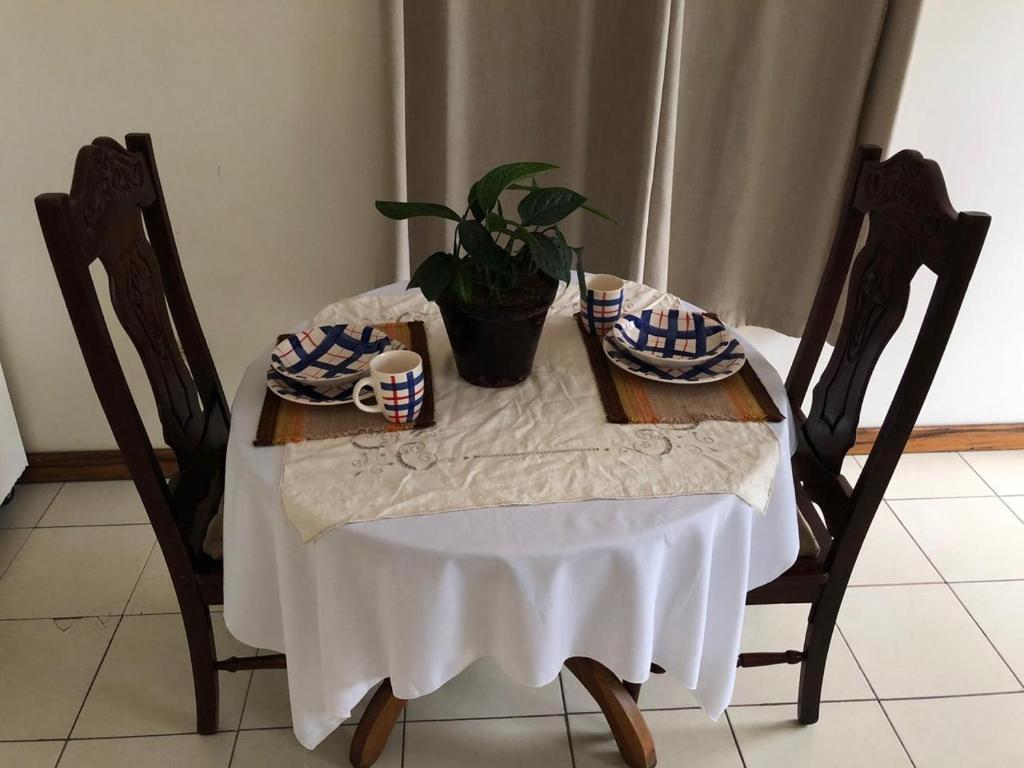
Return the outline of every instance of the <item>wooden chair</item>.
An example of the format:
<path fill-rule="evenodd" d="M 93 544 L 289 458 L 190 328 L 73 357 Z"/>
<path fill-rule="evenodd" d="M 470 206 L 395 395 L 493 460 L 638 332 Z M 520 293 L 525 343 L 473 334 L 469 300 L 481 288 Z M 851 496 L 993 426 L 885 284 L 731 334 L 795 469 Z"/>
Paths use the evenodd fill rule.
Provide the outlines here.
<path fill-rule="evenodd" d="M 53 266 L 95 390 L 146 509 L 171 576 L 185 628 L 193 671 L 198 733 L 215 733 L 218 726 L 218 671 L 284 667 L 284 655 L 217 659 L 209 607 L 223 603 L 223 572 L 217 544 L 207 540 L 208 529 L 218 513 L 222 497 L 229 422 L 228 406 L 181 267 L 148 134 L 129 134 L 124 148 L 111 138 L 99 138 L 78 152 L 70 193 L 42 194 L 34 200 Z M 101 308 L 89 266 L 97 259 L 107 273 L 113 310 L 139 354 L 155 398 L 165 441 L 175 454 L 179 472 L 167 483 L 124 375 Z"/>
<path fill-rule="evenodd" d="M 779 578 L 748 593 L 747 604 L 808 603 L 810 608 L 803 649 L 778 652 L 739 654 L 738 667 L 750 667 L 784 663 L 801 665 L 798 699 L 798 720 L 806 725 L 818 721 L 825 665 L 838 613 L 860 549 L 927 395 L 958 314 L 988 230 L 990 217 L 985 213 L 957 212 L 951 206 L 939 166 L 916 151 L 904 150 L 883 162 L 878 146 L 860 146 L 855 153 L 837 233 L 794 361 L 785 384 L 796 423 L 797 450 L 793 460 L 801 544 L 797 562 Z M 912 278 L 923 265 L 933 272 L 937 279 L 916 341 L 857 485 L 853 489 L 840 473 L 843 460 L 855 441 L 862 403 L 876 362 L 905 316 Z M 814 389 L 810 413 L 804 416 L 801 407 L 849 276 L 846 305 L 836 345 L 827 366 Z M 869 236 L 855 259 L 854 253 L 866 215 Z"/>

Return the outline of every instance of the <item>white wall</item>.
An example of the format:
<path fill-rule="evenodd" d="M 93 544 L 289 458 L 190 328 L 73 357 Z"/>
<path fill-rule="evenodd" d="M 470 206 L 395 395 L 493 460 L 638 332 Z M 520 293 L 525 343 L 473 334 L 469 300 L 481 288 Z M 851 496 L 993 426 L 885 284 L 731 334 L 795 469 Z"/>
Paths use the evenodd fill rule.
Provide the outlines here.
<path fill-rule="evenodd" d="M 1024 332 L 1024 91 L 1024 4 L 1018 0 L 967 2 L 960 0 L 924 0 L 922 11 L 894 129 L 890 152 L 913 147 L 941 164 L 954 208 L 988 212 L 992 217 L 992 225 L 959 320 L 919 421 L 920 425 L 1024 422 L 1024 362 L 1020 340 Z M 913 342 L 913 332 L 921 321 L 933 280 L 925 268 L 917 278 L 906 320 L 879 363 L 863 409 L 862 426 L 879 426 Z M 797 341 L 763 329 L 743 329 L 781 371 L 787 372 Z"/>
<path fill-rule="evenodd" d="M 0 368 L 0 502 L 6 497 L 26 466 L 26 457 L 19 430 L 10 400 L 2 368 Z"/>
<path fill-rule="evenodd" d="M 0 4 L 0 302 L 0 355 L 26 445 L 30 451 L 111 448 L 114 443 L 89 381 L 47 255 L 33 207 L 36 193 L 68 190 L 76 151 L 96 136 L 148 130 L 153 136 L 157 159 L 186 275 L 229 398 L 246 364 L 273 337 L 336 298 L 365 290 L 390 276 L 396 228 L 373 211 L 373 200 L 389 192 L 393 169 L 389 94 L 383 38 L 382 4 L 351 1 L 258 2 L 131 0 L 3 0 Z M 137 356 L 128 371 L 150 426 L 158 424 Z"/>

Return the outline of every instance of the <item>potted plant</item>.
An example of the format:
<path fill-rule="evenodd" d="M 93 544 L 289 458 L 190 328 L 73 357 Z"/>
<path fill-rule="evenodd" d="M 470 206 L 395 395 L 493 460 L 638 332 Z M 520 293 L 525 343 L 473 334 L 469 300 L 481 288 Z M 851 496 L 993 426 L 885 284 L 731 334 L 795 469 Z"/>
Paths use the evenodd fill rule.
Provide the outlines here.
<path fill-rule="evenodd" d="M 534 177 L 557 166 L 536 162 L 519 162 L 496 167 L 471 186 L 463 215 L 442 204 L 376 201 L 376 209 L 396 221 L 426 215 L 456 222 L 451 251 L 436 252 L 427 258 L 414 272 L 408 287 L 419 287 L 427 299 L 438 303 L 461 378 L 479 386 L 502 387 L 518 384 L 529 375 L 547 312 L 553 302 L 559 281 L 568 282 L 574 261 L 583 286 L 582 248 L 569 245 L 557 224 L 580 208 L 610 220 L 606 214 L 586 205 L 586 197 L 568 188 L 538 186 Z M 518 219 L 506 215 L 500 197 L 509 190 L 522 193 L 516 208 Z M 530 185 L 518 183 L 530 178 Z"/>

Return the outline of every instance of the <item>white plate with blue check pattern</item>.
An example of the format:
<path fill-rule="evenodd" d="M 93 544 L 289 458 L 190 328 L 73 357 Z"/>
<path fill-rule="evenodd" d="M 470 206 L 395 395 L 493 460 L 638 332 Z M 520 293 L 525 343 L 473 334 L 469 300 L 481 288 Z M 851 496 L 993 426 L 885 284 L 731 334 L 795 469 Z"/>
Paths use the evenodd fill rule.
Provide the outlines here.
<path fill-rule="evenodd" d="M 382 352 L 405 349 L 404 345 L 371 326 L 341 324 L 307 329 L 287 336 L 274 347 L 271 354 L 271 367 L 284 377 L 300 384 L 311 385 L 321 389 L 323 385 L 350 382 L 367 373 L 372 359 Z"/>
<path fill-rule="evenodd" d="M 283 399 L 304 405 L 325 406 L 349 404 L 353 403 L 353 392 L 359 379 L 352 379 L 341 383 L 312 386 L 301 384 L 282 375 L 274 368 L 270 368 L 267 373 L 267 385 L 269 390 Z M 370 393 L 365 393 L 364 402 L 367 398 Z"/>
<path fill-rule="evenodd" d="M 606 355 L 614 365 L 632 374 L 645 379 L 672 384 L 696 384 L 707 383 L 725 379 L 739 371 L 745 362 L 745 353 L 739 342 L 734 338 L 714 357 L 706 361 L 687 368 L 674 368 L 652 365 L 635 357 L 618 346 L 613 339 L 612 334 L 607 334 L 603 340 L 603 348 Z"/>
<path fill-rule="evenodd" d="M 636 359 L 658 368 L 688 368 L 705 363 L 723 353 L 733 340 L 730 332 L 716 316 L 676 308 L 672 309 L 646 309 L 637 314 L 626 315 L 616 322 L 610 332 L 618 347 L 628 352 Z"/>

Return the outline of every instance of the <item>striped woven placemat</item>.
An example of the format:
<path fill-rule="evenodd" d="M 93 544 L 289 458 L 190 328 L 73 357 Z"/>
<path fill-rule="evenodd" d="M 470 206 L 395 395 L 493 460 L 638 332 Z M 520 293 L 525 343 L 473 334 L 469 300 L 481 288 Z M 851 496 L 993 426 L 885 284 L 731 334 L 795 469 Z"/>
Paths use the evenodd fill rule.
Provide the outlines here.
<path fill-rule="evenodd" d="M 781 422 L 784 418 L 748 360 L 738 373 L 723 380 L 701 384 L 683 385 L 652 381 L 631 374 L 614 365 L 604 353 L 601 336 L 591 335 L 578 323 L 608 421 L 617 424 L 693 424 L 708 420 L 752 422 Z"/>
<path fill-rule="evenodd" d="M 379 414 L 367 413 L 356 408 L 354 404 L 334 406 L 311 406 L 284 400 L 267 389 L 254 441 L 254 446 L 274 446 L 310 440 L 325 439 L 370 432 L 388 432 L 423 428 L 435 425 L 433 385 L 425 328 L 421 321 L 410 322 L 378 323 L 374 326 L 419 354 L 423 360 L 425 387 L 424 402 L 417 420 L 411 424 L 391 424 Z"/>

